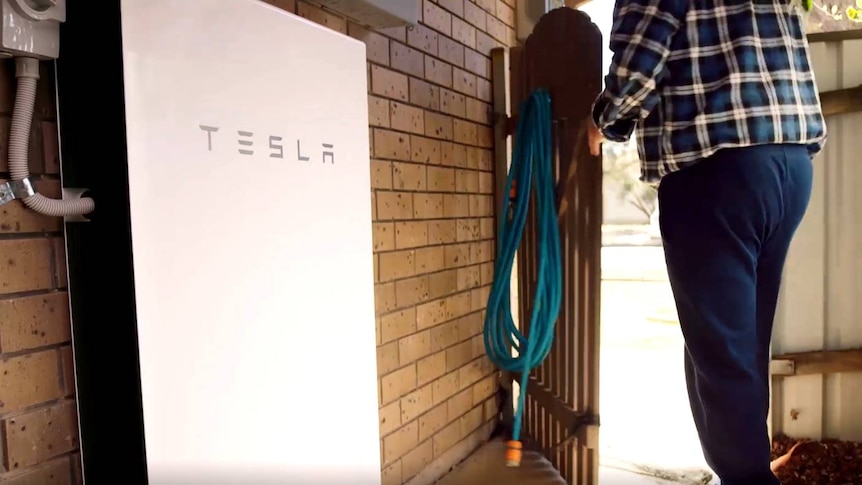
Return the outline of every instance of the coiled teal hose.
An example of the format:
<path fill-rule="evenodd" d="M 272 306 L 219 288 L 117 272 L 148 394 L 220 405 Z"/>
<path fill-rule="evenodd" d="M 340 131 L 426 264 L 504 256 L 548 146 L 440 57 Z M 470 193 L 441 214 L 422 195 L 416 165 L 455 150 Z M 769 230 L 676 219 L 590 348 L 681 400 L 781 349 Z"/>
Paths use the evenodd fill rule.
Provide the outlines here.
<path fill-rule="evenodd" d="M 520 392 L 514 416 L 512 439 L 517 447 L 516 459 L 508 460 L 510 466 L 517 466 L 520 461 L 520 438 L 527 383 L 531 371 L 540 365 L 550 352 L 562 297 L 562 277 L 561 248 L 553 173 L 551 99 L 547 91 L 537 89 L 522 104 L 514 144 L 512 159 L 504 194 L 511 194 L 515 186 L 514 198 L 507 199 L 501 208 L 506 217 L 502 217 L 498 232 L 498 249 L 493 280 L 488 301 L 483 333 L 485 347 L 488 357 L 501 370 L 520 374 Z M 537 252 L 536 256 L 537 274 L 535 293 L 527 335 L 515 326 L 510 303 L 510 284 L 515 257 L 523 236 L 531 195 L 534 195 L 536 207 Z M 512 355 L 512 347 L 517 351 L 517 356 Z"/>

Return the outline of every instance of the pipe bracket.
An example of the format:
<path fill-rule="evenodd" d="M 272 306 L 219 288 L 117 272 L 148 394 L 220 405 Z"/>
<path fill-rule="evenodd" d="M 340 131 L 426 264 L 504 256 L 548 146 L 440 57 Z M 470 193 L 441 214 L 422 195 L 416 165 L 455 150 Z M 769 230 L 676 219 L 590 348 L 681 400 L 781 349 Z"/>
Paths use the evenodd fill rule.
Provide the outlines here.
<path fill-rule="evenodd" d="M 0 205 L 6 204 L 16 199 L 25 199 L 34 195 L 37 193 L 29 177 L 24 179 L 8 181 L 0 184 Z"/>

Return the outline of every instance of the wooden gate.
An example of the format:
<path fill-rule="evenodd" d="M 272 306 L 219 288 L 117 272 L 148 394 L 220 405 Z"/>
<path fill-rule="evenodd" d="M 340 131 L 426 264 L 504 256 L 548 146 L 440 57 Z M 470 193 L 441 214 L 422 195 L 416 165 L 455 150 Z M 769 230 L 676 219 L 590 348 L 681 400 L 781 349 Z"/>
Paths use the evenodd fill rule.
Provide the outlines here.
<path fill-rule="evenodd" d="M 519 104 L 535 89 L 544 88 L 550 92 L 552 100 L 554 158 L 564 269 L 563 301 L 553 348 L 544 364 L 533 372 L 528 385 L 523 420 L 524 444 L 544 453 L 570 485 L 596 485 L 598 481 L 599 341 L 601 267 L 602 175 L 601 157 L 590 156 L 584 133 L 592 102 L 602 88 L 602 41 L 600 31 L 583 12 L 569 8 L 560 8 L 543 15 L 523 47 L 495 50 L 492 54 L 495 90 L 497 195 L 499 204 L 508 194 L 503 194 Z M 523 246 L 518 255 L 516 298 L 520 298 L 518 319 L 527 330 L 536 281 L 535 249 L 536 239 L 535 218 L 532 212 L 528 217 Z M 506 385 L 520 376 L 505 376 Z"/>

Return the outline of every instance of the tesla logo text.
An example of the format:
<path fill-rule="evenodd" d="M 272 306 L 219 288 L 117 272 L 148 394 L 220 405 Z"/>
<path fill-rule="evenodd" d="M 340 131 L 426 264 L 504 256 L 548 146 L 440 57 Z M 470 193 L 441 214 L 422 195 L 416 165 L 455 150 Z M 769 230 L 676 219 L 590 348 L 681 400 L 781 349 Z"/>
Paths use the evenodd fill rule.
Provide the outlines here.
<path fill-rule="evenodd" d="M 322 163 L 334 164 L 335 156 L 334 145 L 330 143 L 322 143 L 318 144 L 304 143 L 300 139 L 285 141 L 282 136 L 267 134 L 262 136 L 251 131 L 237 130 L 232 136 L 231 143 L 235 143 L 237 153 L 244 156 L 268 156 L 269 158 L 282 159 L 295 157 L 296 160 L 306 162 L 319 159 Z M 200 129 L 206 134 L 207 150 L 213 152 L 214 139 L 220 131 L 220 127 L 200 124 Z"/>

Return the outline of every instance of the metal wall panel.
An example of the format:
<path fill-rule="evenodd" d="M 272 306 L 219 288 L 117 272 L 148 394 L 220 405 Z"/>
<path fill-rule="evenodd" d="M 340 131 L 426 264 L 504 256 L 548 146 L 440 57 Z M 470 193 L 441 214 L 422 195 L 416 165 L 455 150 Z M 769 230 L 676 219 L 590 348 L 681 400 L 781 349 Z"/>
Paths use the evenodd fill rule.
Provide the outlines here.
<path fill-rule="evenodd" d="M 824 151 L 815 161 L 815 183 L 810 207 L 793 243 L 785 272 L 785 279 L 776 319 L 773 344 L 773 355 L 810 351 L 856 349 L 862 347 L 862 326 L 858 317 L 862 306 L 862 191 L 862 165 L 859 161 L 862 132 L 862 112 L 828 116 L 829 141 Z M 858 404 L 862 398 L 862 372 L 786 376 L 773 381 L 772 432 L 800 438 L 862 440 L 862 409 Z M 812 60 L 821 92 L 862 86 L 862 40 L 833 38 L 811 39 Z"/>

